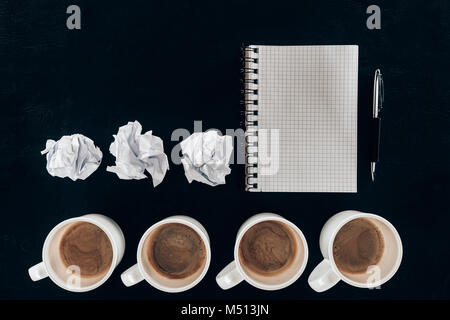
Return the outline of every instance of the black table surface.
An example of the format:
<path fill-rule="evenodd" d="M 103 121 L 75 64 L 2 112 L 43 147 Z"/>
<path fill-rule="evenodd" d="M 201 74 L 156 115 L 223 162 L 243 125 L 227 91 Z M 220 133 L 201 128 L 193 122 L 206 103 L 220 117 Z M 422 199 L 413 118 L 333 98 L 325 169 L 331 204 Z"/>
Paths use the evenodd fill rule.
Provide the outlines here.
<path fill-rule="evenodd" d="M 450 214 L 448 200 L 450 194 L 449 65 L 450 6 L 448 1 L 378 1 L 381 11 L 381 30 L 369 30 L 366 25 L 368 1 L 203 1 L 90 1 L 43 0 L 39 1 L 1 1 L 0 6 L 0 63 L 1 149 L 0 298 L 7 299 L 376 299 L 450 299 Z M 202 120 L 203 128 L 234 129 L 241 127 L 240 84 L 240 47 L 242 43 L 285 45 L 359 44 L 358 139 L 358 194 L 321 193 L 249 193 L 244 191 L 244 166 L 235 163 L 225 185 L 212 187 L 196 182 L 188 184 L 181 165 L 172 165 L 162 184 L 153 189 L 151 179 L 124 181 L 105 169 L 115 161 L 108 149 L 119 126 L 135 120 L 162 138 L 168 154 L 179 141 L 171 141 L 171 133 L 179 127 L 192 131 L 195 120 Z M 398 230 L 405 246 L 403 260 L 397 275 L 379 290 L 358 289 L 341 282 L 325 293 L 316 293 L 307 284 L 308 275 L 322 259 L 319 248 L 319 234 L 325 220 L 346 208 L 375 213 L 389 219 Z M 65 219 L 93 212 L 108 215 L 121 226 L 126 238 L 126 250 L 123 258 L 110 279 L 97 290 L 81 294 L 66 292 L 47 279 L 34 283 L 29 278 L 27 269 L 40 261 L 44 239 L 53 226 Z M 222 291 L 215 282 L 215 276 L 232 258 L 236 232 L 245 219 L 261 211 L 278 213 L 297 224 L 307 237 L 310 254 L 305 272 L 295 284 L 277 292 L 262 291 L 243 283 L 228 291 Z M 208 231 L 211 239 L 212 261 L 206 277 L 194 289 L 177 295 L 160 292 L 144 282 L 127 289 L 120 280 L 120 273 L 136 262 L 136 248 L 141 235 L 153 223 L 173 214 L 185 214 L 198 219 Z M 46 159 L 40 154 L 47 140 L 79 132 L 93 139 L 104 155 L 100 168 L 84 182 L 51 177 L 45 169 Z M 375 183 L 371 183 L 369 171 L 369 125 L 371 116 L 373 73 L 380 67 L 386 84 L 382 126 L 381 157 Z M 65 9 L 71 4 L 79 5 L 82 13 L 81 30 L 67 30 Z"/>

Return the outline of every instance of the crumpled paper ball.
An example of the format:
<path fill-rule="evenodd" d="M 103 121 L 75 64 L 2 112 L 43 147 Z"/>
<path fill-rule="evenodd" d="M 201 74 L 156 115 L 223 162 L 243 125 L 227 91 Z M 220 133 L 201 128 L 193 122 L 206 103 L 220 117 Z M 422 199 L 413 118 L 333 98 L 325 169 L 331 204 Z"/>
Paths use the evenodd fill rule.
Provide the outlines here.
<path fill-rule="evenodd" d="M 100 149 L 94 145 L 94 142 L 81 134 L 74 134 L 70 136 L 66 135 L 62 137 L 58 141 L 50 140 L 52 139 L 47 140 L 45 150 L 41 151 L 41 154 L 46 154 L 47 164 L 46 168 L 50 175 L 63 178 L 68 177 L 74 181 L 78 179 L 84 180 L 98 168 L 102 159 L 102 153 Z"/>
<path fill-rule="evenodd" d="M 148 171 L 151 175 L 154 187 L 162 182 L 169 167 L 167 155 L 164 152 L 162 139 L 153 135 L 151 130 L 141 135 L 142 127 L 138 121 L 134 121 L 120 127 L 117 134 L 113 135 L 115 140 L 111 144 L 109 149 L 111 154 L 116 157 L 115 166 L 108 166 L 107 171 L 116 173 L 119 178 L 128 180 L 137 179 L 137 180 L 147 178 L 144 172 Z"/>
<path fill-rule="evenodd" d="M 190 184 L 194 180 L 213 186 L 221 184 L 225 184 L 225 176 L 230 173 L 229 163 L 233 148 L 231 136 L 220 136 L 217 131 L 212 130 L 205 132 L 197 132 L 186 138 L 180 144 L 183 157 L 181 159 L 185 172 L 186 177 Z"/>

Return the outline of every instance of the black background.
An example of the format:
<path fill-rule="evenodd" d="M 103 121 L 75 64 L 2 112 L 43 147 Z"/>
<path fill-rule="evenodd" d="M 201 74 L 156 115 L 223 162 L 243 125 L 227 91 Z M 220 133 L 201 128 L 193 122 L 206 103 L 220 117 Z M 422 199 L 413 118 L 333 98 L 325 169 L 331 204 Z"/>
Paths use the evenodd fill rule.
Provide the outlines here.
<path fill-rule="evenodd" d="M 0 94 L 1 118 L 0 147 L 1 153 L 0 298 L 7 299 L 402 299 L 450 299 L 450 260 L 449 237 L 450 215 L 447 202 L 450 194 L 449 59 L 449 1 L 376 1 L 381 8 L 381 30 L 368 30 L 366 8 L 373 2 L 359 1 L 222 1 L 61 1 L 5 1 L 0 2 Z M 162 185 L 153 189 L 151 180 L 123 181 L 104 169 L 115 162 L 108 149 L 119 126 L 135 120 L 162 138 L 168 155 L 178 142 L 170 139 L 175 128 L 185 128 L 192 132 L 194 120 L 203 120 L 203 128 L 234 129 L 241 127 L 239 56 L 242 42 L 262 44 L 359 44 L 358 194 L 278 193 L 245 193 L 243 165 L 234 165 L 225 185 L 214 187 L 195 182 L 188 184 L 181 165 L 172 165 Z M 347 208 L 380 214 L 395 225 L 403 239 L 404 257 L 398 273 L 379 290 L 363 290 L 341 283 L 325 293 L 316 293 L 307 285 L 307 277 L 321 258 L 318 242 L 321 227 L 330 216 Z M 47 279 L 34 283 L 28 278 L 27 269 L 41 260 L 41 248 L 47 233 L 61 220 L 93 212 L 107 214 L 120 225 L 126 237 L 126 253 L 111 278 L 102 287 L 87 293 L 77 294 L 64 291 Z M 215 276 L 233 257 L 234 238 L 239 227 L 246 218 L 260 212 L 275 212 L 296 223 L 304 231 L 311 254 L 305 272 L 295 284 L 277 292 L 264 292 L 244 283 L 223 292 L 215 283 Z M 151 224 L 173 214 L 186 214 L 198 219 L 210 233 L 213 261 L 204 281 L 185 293 L 171 294 L 160 292 L 144 282 L 128 289 L 121 283 L 120 273 L 136 262 L 136 248 L 141 235 Z M 101 167 L 85 181 L 52 178 L 45 169 L 45 156 L 39 155 L 47 140 L 79 132 L 91 138 L 104 154 Z M 385 82 L 385 108 L 383 112 L 381 157 L 375 184 L 370 181 L 369 169 L 368 126 L 371 113 L 373 72 L 381 67 Z M 66 29 L 66 8 L 71 4 L 80 5 L 82 13 L 82 30 Z"/>

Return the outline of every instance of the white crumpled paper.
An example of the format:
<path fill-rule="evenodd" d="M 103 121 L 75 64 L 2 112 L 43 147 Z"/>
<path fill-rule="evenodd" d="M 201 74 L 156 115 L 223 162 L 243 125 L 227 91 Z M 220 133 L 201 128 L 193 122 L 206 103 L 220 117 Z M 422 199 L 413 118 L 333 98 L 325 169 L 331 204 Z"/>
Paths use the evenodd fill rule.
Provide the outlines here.
<path fill-rule="evenodd" d="M 107 167 L 107 171 L 116 173 L 119 178 L 128 180 L 133 179 L 142 179 L 148 177 L 143 173 L 146 169 L 152 177 L 154 188 L 162 182 L 169 167 L 167 155 L 164 152 L 162 139 L 153 135 L 151 130 L 142 135 L 142 125 L 137 121 L 135 121 L 123 126 L 119 128 L 117 135 L 113 135 L 115 139 L 111 144 L 109 149 L 111 154 L 116 157 L 115 166 L 111 166 Z"/>
<path fill-rule="evenodd" d="M 72 134 L 74 135 L 61 137 L 60 140 L 56 141 L 49 139 L 46 143 L 46 149 L 40 152 L 42 154 L 46 154 L 47 164 L 46 168 L 50 175 L 63 178 L 68 177 L 74 181 L 78 179 L 84 180 L 98 168 L 102 159 L 102 153 L 100 149 L 94 145 L 94 142 L 90 139 L 80 134 Z"/>
<path fill-rule="evenodd" d="M 190 183 L 194 180 L 205 183 L 209 185 L 214 186 L 221 184 L 225 184 L 225 176 L 231 172 L 229 165 L 230 157 L 233 149 L 231 136 L 219 136 L 218 132 L 213 130 L 205 132 L 197 132 L 188 137 L 181 142 L 181 150 L 183 156 L 181 160 L 184 168 L 186 177 Z"/>

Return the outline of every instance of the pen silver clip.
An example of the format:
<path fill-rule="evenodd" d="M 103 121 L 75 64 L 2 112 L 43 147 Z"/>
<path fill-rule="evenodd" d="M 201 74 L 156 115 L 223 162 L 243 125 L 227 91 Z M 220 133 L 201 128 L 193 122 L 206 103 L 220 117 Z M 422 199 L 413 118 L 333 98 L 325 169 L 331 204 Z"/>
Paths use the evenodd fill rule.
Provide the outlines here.
<path fill-rule="evenodd" d="M 373 116 L 374 118 L 378 118 L 378 116 L 382 108 L 384 99 L 384 84 L 381 72 L 378 68 L 375 72 L 374 80 L 373 97 Z"/>

